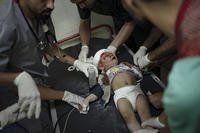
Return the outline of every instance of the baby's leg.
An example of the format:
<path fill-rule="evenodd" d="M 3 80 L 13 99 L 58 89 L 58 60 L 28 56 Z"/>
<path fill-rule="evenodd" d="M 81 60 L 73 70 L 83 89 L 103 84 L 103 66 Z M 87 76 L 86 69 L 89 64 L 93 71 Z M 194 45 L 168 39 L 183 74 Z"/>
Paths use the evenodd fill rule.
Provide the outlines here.
<path fill-rule="evenodd" d="M 126 98 L 121 98 L 117 100 L 117 107 L 122 116 L 126 123 L 128 128 L 129 128 L 130 132 L 132 133 L 136 130 L 140 129 L 141 128 L 140 125 L 135 116 L 135 114 L 131 104 Z"/>
<path fill-rule="evenodd" d="M 136 101 L 136 105 L 137 111 L 139 115 L 142 122 L 151 118 L 151 116 L 149 104 L 145 96 L 143 95 L 138 95 Z"/>

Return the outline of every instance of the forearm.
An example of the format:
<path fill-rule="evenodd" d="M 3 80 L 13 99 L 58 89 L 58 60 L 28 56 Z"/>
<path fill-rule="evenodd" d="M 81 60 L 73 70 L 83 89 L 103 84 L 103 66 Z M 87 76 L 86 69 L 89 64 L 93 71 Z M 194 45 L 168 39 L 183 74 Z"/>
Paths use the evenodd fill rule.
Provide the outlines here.
<path fill-rule="evenodd" d="M 60 61 L 64 63 L 73 65 L 73 64 L 75 60 L 74 58 L 68 55 L 59 47 L 55 44 L 53 44 L 49 46 L 46 52 L 52 57 L 55 57 Z"/>
<path fill-rule="evenodd" d="M 92 102 L 98 99 L 98 97 L 96 96 L 97 95 L 91 94 L 85 98 L 90 102 Z"/>
<path fill-rule="evenodd" d="M 162 33 L 161 31 L 154 27 L 153 27 L 148 37 L 145 41 L 143 45 L 143 47 L 144 45 L 147 49 L 152 47 L 160 37 L 161 37 Z"/>
<path fill-rule="evenodd" d="M 56 100 L 61 100 L 64 94 L 64 92 L 56 90 L 50 89 L 52 88 L 42 87 L 40 86 L 38 87 L 40 92 L 41 97 L 45 100 L 49 99 Z M 19 74 L 20 73 L 8 73 L 0 72 L 0 84 L 5 85 L 9 85 L 13 84 L 13 83 L 15 79 Z"/>
<path fill-rule="evenodd" d="M 10 73 L 0 72 L 0 84 L 3 85 L 9 85 L 13 84 L 13 83 L 15 79 L 19 74 L 20 73 Z"/>
<path fill-rule="evenodd" d="M 83 46 L 84 45 L 88 45 L 89 43 L 91 31 L 90 28 L 90 19 L 82 20 L 81 18 L 80 23 L 79 30 L 80 36 L 80 40 Z"/>
<path fill-rule="evenodd" d="M 111 45 L 117 48 L 123 44 L 125 42 L 126 42 L 132 33 L 132 32 L 134 29 L 135 25 L 133 21 L 129 22 L 128 22 L 124 24 L 120 30 L 117 35 L 111 43 L 110 45 Z"/>
<path fill-rule="evenodd" d="M 157 48 L 151 52 L 150 52 L 148 56 L 149 60 L 154 61 L 158 60 L 175 52 L 176 51 L 176 47 L 175 42 L 173 39 L 169 39 L 167 40 L 162 44 L 161 45 L 161 46 Z"/>
<path fill-rule="evenodd" d="M 164 1 L 162 0 L 156 1 L 150 0 L 152 1 L 140 0 L 134 0 L 135 1 L 130 4 L 132 4 L 130 8 L 136 7 L 137 6 L 142 12 L 148 20 L 149 20 L 156 26 L 161 30 L 167 35 L 172 38 L 176 37 L 175 36 L 174 30 L 175 28 L 175 22 L 179 8 L 182 2 L 182 0 L 168 0 Z"/>
<path fill-rule="evenodd" d="M 41 99 L 46 100 L 62 100 L 62 99 L 64 95 L 64 91 L 61 91 L 57 90 L 47 87 L 39 86 L 38 88 L 40 93 Z"/>
<path fill-rule="evenodd" d="M 65 57 L 58 59 L 62 62 L 68 64 L 73 65 L 76 59 L 68 55 L 63 56 Z"/>
<path fill-rule="evenodd" d="M 167 124 L 167 119 L 168 121 L 167 114 L 166 116 L 165 112 L 163 112 L 157 117 L 159 117 L 159 121 L 162 123 Z"/>

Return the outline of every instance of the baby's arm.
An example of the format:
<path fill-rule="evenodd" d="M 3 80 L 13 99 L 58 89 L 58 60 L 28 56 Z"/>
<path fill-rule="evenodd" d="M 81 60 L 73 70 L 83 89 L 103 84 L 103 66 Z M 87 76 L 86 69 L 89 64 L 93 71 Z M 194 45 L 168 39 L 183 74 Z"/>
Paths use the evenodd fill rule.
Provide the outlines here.
<path fill-rule="evenodd" d="M 92 102 L 97 100 L 99 98 L 94 94 L 90 94 L 90 95 L 86 97 L 84 101 L 88 101 L 88 103 Z"/>
<path fill-rule="evenodd" d="M 100 85 L 98 83 L 91 88 L 90 89 L 90 95 L 85 98 L 86 101 L 91 102 L 95 101 L 100 98 L 103 94 L 103 91 Z"/>
<path fill-rule="evenodd" d="M 100 98 L 103 94 L 103 91 L 100 85 L 98 84 L 94 85 L 91 89 L 90 87 L 90 95 L 85 98 L 83 102 L 86 106 L 81 108 L 80 111 L 81 113 L 86 114 L 88 113 L 89 109 L 89 103 L 93 102 Z"/>

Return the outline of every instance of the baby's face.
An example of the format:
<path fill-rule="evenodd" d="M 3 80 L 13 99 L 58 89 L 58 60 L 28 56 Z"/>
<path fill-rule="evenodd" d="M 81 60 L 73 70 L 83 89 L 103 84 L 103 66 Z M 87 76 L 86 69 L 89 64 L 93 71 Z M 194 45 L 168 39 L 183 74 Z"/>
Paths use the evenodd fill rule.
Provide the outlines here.
<path fill-rule="evenodd" d="M 100 61 L 100 63 L 99 63 L 101 67 L 108 68 L 106 67 L 110 67 L 116 65 L 117 65 L 118 61 L 117 57 L 112 53 L 108 52 L 103 52 L 105 53 L 101 54 Z"/>

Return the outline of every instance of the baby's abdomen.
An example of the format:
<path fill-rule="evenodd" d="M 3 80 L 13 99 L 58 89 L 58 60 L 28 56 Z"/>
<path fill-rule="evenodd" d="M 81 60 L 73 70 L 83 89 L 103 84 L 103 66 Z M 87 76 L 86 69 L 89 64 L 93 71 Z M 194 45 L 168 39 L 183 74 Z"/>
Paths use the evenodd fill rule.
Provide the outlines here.
<path fill-rule="evenodd" d="M 136 80 L 134 76 L 131 72 L 121 72 L 123 73 L 118 73 L 115 77 L 112 82 L 112 87 L 114 91 L 122 87 L 129 85 L 136 85 Z"/>

